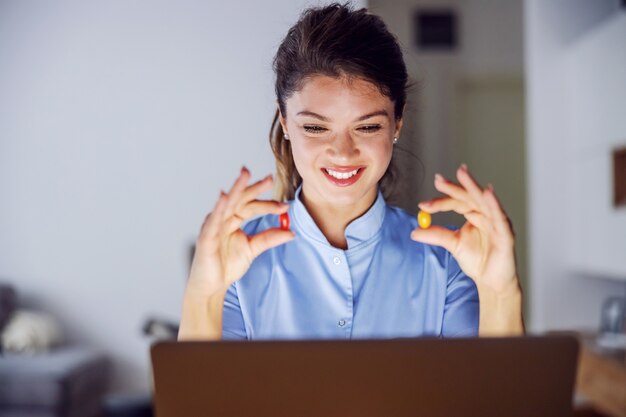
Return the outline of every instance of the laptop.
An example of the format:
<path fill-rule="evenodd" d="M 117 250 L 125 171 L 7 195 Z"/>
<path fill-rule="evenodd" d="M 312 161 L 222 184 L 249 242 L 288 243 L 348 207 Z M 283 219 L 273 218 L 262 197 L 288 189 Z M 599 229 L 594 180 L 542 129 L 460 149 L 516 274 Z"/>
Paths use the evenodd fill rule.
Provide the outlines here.
<path fill-rule="evenodd" d="M 161 342 L 152 346 L 151 351 L 155 389 L 156 417 L 406 417 L 410 416 L 449 417 L 571 417 L 575 374 L 578 352 L 578 341 L 571 335 L 500 338 L 359 340 L 218 342 Z"/>

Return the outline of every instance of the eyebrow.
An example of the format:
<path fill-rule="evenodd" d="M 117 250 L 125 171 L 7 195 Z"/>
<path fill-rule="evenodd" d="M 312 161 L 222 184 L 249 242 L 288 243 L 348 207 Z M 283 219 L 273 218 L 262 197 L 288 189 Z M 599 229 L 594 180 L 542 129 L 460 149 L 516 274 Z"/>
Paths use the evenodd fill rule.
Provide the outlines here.
<path fill-rule="evenodd" d="M 355 121 L 362 121 L 371 118 L 375 116 L 384 116 L 388 118 L 390 117 L 385 109 L 377 111 L 358 117 Z M 309 116 L 327 122 L 331 120 L 326 117 L 311 111 L 304 110 L 297 113 L 298 116 Z"/>

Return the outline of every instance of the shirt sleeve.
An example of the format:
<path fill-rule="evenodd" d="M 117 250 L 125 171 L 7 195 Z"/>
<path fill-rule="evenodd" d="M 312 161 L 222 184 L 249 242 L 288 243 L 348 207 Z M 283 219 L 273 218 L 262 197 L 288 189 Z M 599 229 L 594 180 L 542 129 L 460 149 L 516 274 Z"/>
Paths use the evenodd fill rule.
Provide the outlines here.
<path fill-rule="evenodd" d="M 226 292 L 223 311 L 223 340 L 243 340 L 247 339 L 244 321 L 240 306 L 235 283 L 233 283 Z"/>
<path fill-rule="evenodd" d="M 447 251 L 447 271 L 448 279 L 442 326 L 441 337 L 473 337 L 478 336 L 479 318 L 479 301 L 477 288 L 473 280 L 462 271 L 455 258 Z"/>

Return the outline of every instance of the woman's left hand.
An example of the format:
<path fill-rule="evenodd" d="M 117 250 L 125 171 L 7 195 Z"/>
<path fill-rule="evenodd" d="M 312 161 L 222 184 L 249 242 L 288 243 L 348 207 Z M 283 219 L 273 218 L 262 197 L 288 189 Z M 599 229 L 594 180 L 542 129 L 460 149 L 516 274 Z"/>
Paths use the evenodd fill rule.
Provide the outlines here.
<path fill-rule="evenodd" d="M 439 174 L 435 176 L 435 188 L 446 196 L 418 204 L 421 210 L 431 213 L 454 211 L 464 216 L 467 222 L 459 229 L 454 231 L 438 226 L 432 226 L 426 229 L 416 228 L 411 234 L 412 240 L 444 247 L 452 254 L 465 274 L 474 280 L 479 291 L 484 290 L 497 294 L 506 294 L 519 288 L 516 270 L 514 247 L 514 234 L 509 218 L 500 205 L 491 185 L 483 190 L 473 178 L 464 164 L 456 172 L 459 184 L 449 181 Z"/>

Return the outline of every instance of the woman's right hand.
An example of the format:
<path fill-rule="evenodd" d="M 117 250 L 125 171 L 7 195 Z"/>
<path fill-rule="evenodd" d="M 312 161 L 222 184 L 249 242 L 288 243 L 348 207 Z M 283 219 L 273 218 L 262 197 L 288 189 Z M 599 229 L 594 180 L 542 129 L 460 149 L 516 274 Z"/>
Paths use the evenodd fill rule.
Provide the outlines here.
<path fill-rule="evenodd" d="M 195 296 L 208 297 L 219 292 L 225 292 L 231 284 L 241 278 L 249 268 L 253 260 L 264 251 L 292 240 L 295 236 L 293 232 L 276 228 L 268 229 L 253 236 L 246 235 L 240 228 L 243 223 L 250 218 L 269 213 L 280 214 L 288 211 L 288 204 L 276 201 L 258 200 L 260 194 L 271 189 L 273 181 L 271 175 L 249 186 L 250 173 L 244 166 L 239 176 L 228 194 L 222 192 L 212 212 L 206 217 L 197 240 L 195 252 L 187 285 L 187 291 Z"/>

